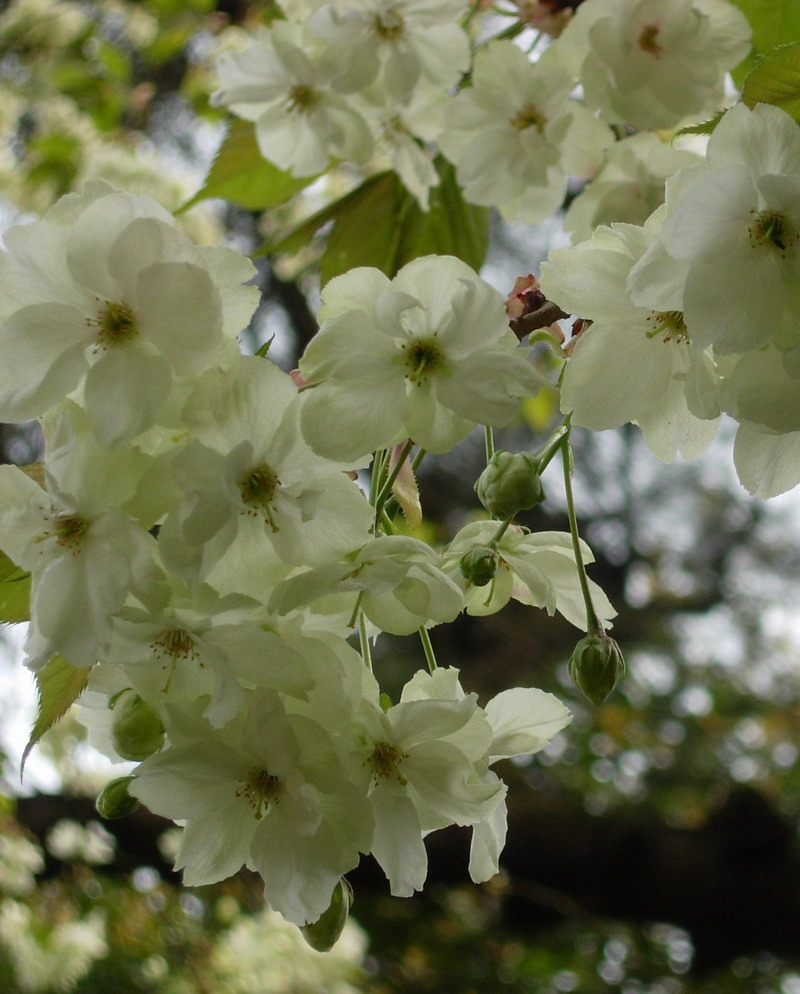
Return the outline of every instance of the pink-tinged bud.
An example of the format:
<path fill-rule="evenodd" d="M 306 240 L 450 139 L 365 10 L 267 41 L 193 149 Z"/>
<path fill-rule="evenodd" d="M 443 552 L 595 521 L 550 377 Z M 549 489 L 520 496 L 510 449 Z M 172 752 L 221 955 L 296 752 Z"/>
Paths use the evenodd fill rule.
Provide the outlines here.
<path fill-rule="evenodd" d="M 519 19 L 537 30 L 542 31 L 554 38 L 559 36 L 562 32 L 582 0 L 513 0 L 519 11 Z"/>
<path fill-rule="evenodd" d="M 299 389 L 307 386 L 312 382 L 304 379 L 298 368 L 291 370 L 289 374 L 293 382 Z"/>
<path fill-rule="evenodd" d="M 532 274 L 517 277 L 510 295 L 506 299 L 505 304 L 506 312 L 511 319 L 516 319 L 537 310 L 545 303 L 546 299 L 540 288 L 538 279 Z"/>

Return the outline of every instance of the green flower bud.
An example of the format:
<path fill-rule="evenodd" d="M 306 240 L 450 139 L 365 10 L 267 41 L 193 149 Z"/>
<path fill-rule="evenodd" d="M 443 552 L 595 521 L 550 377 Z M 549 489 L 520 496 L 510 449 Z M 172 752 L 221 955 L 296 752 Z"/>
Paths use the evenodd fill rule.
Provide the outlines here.
<path fill-rule="evenodd" d="M 512 517 L 522 510 L 529 509 L 545 499 L 538 471 L 538 461 L 531 453 L 513 453 L 498 451 L 494 455 L 476 482 L 475 490 L 483 506 L 495 517 L 503 521 Z"/>
<path fill-rule="evenodd" d="M 108 820 L 121 818 L 130 814 L 139 807 L 139 801 L 128 792 L 128 785 L 136 778 L 133 776 L 124 776 L 113 780 L 106 784 L 96 799 L 96 808 L 101 817 Z"/>
<path fill-rule="evenodd" d="M 459 565 L 462 575 L 476 587 L 485 586 L 494 578 L 499 561 L 499 554 L 488 546 L 479 546 L 464 554 L 460 560 Z"/>
<path fill-rule="evenodd" d="M 301 930 L 306 941 L 314 949 L 320 952 L 328 952 L 339 938 L 345 926 L 353 900 L 353 891 L 348 881 L 343 876 L 334 889 L 330 905 L 318 920 L 307 925 L 302 926 Z"/>
<path fill-rule="evenodd" d="M 575 685 L 592 704 L 601 705 L 625 673 L 624 658 L 616 641 L 602 631 L 598 634 L 587 634 L 576 646 L 568 663 L 570 677 Z"/>
<path fill-rule="evenodd" d="M 114 711 L 111 730 L 111 737 L 114 748 L 121 758 L 133 761 L 141 761 L 160 749 L 164 739 L 164 727 L 156 712 L 130 687 L 111 698 L 109 705 Z"/>

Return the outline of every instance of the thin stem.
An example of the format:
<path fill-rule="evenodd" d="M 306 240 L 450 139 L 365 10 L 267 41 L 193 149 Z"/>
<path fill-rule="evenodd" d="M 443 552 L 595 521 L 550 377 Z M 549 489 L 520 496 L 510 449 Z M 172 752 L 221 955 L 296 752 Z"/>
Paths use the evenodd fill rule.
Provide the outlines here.
<path fill-rule="evenodd" d="M 502 522 L 496 533 L 488 544 L 488 547 L 495 550 L 500 541 L 508 528 L 514 519 L 514 515 L 509 517 L 509 518 Z"/>
<path fill-rule="evenodd" d="M 573 460 L 568 431 L 562 439 L 561 444 L 565 489 L 570 530 L 572 543 L 581 590 L 586 610 L 587 624 L 587 632 L 591 634 L 601 634 L 603 630 L 597 617 L 592 601 L 581 548 L 575 511 L 572 483 Z"/>
<path fill-rule="evenodd" d="M 364 590 L 361 590 L 358 595 L 352 612 L 348 622 L 348 627 L 354 628 L 356 626 L 360 613 L 361 605 L 364 595 Z"/>
<path fill-rule="evenodd" d="M 370 480 L 370 485 L 369 502 L 375 507 L 377 500 L 377 496 L 382 484 L 387 456 L 387 450 L 382 449 L 375 452 L 373 460 L 372 470 Z"/>
<path fill-rule="evenodd" d="M 413 442 L 410 438 L 404 445 L 397 460 L 392 468 L 375 501 L 376 515 L 376 523 L 380 519 L 380 515 L 386 502 L 391 494 L 391 489 L 396 479 L 399 474 L 403 464 L 408 457 L 413 446 Z"/>
<path fill-rule="evenodd" d="M 424 626 L 420 626 L 419 633 L 429 670 L 432 674 L 437 668 L 437 664 L 433 647 L 427 630 Z"/>
<path fill-rule="evenodd" d="M 533 53 L 539 44 L 543 37 L 543 31 L 538 31 L 530 45 L 528 47 L 527 52 L 529 55 Z"/>
<path fill-rule="evenodd" d="M 371 672 L 373 668 L 372 663 L 371 651 L 369 645 L 366 616 L 363 611 L 359 611 L 358 625 L 361 655 L 365 664 Z"/>
<path fill-rule="evenodd" d="M 570 429 L 570 425 L 566 422 L 556 429 L 543 446 L 535 453 L 538 458 L 538 470 L 540 475 L 544 470 L 562 446 L 565 438 L 569 435 Z"/>
<path fill-rule="evenodd" d="M 516 21 L 495 35 L 488 39 L 483 44 L 493 41 L 500 40 L 510 40 L 516 37 L 520 34 L 527 28 L 527 24 L 521 21 Z"/>
<path fill-rule="evenodd" d="M 428 451 L 420 447 L 415 455 L 412 461 L 411 466 L 413 472 L 415 473 L 422 462 Z"/>
<path fill-rule="evenodd" d="M 493 430 L 490 426 L 484 426 L 484 432 L 486 459 L 487 465 L 490 461 L 495 453 Z"/>

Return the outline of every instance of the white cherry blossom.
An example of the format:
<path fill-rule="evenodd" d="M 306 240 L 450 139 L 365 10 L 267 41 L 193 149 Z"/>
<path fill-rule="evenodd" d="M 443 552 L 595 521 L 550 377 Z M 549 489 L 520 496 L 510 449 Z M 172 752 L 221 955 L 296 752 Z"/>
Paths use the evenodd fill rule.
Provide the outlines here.
<path fill-rule="evenodd" d="M 509 328 L 501 296 L 460 260 L 446 256 L 426 256 L 410 262 L 391 280 L 376 269 L 358 268 L 329 282 L 323 291 L 322 326 L 299 363 L 304 380 L 315 385 L 302 393 L 302 432 L 312 448 L 331 459 L 354 460 L 378 448 L 389 448 L 410 438 L 429 451 L 445 452 L 480 423 L 504 426 L 515 416 L 519 397 L 537 392 L 540 381 Z"/>
<path fill-rule="evenodd" d="M 439 139 L 443 153 L 456 167 L 458 181 L 468 202 L 497 207 L 507 222 L 518 218 L 529 223 L 539 222 L 559 208 L 566 193 L 567 173 L 588 177 L 600 167 L 603 150 L 612 143 L 612 133 L 583 106 L 569 98 L 573 87 L 572 76 L 549 50 L 534 64 L 511 42 L 496 41 L 481 49 L 474 58 L 471 86 L 462 90 L 454 99 L 446 117 L 446 126 Z"/>
<path fill-rule="evenodd" d="M 704 451 L 716 432 L 719 408 L 714 406 L 716 375 L 710 358 L 692 344 L 683 316 L 681 283 L 661 283 L 651 289 L 649 298 L 640 294 L 634 304 L 627 283 L 632 270 L 651 245 L 658 244 L 656 228 L 617 224 L 598 228 L 591 239 L 573 247 L 553 251 L 542 268 L 542 289 L 563 309 L 592 322 L 579 335 L 564 373 L 561 396 L 562 411 L 571 412 L 573 424 L 603 431 L 630 422 L 639 423 L 649 448 L 664 461 L 671 461 L 679 452 L 688 459 Z"/>
<path fill-rule="evenodd" d="M 223 52 L 216 64 L 222 87 L 213 94 L 215 104 L 227 107 L 236 115 L 255 124 L 255 134 L 262 156 L 282 169 L 289 170 L 296 176 L 312 176 L 325 170 L 333 157 L 359 162 L 367 158 L 372 150 L 372 137 L 366 122 L 345 97 L 330 88 L 333 72 L 302 47 L 303 37 L 297 25 L 284 23 L 273 27 L 266 42 L 258 42 L 240 52 Z"/>
<path fill-rule="evenodd" d="M 381 90 L 402 103 L 408 103 L 417 87 L 445 89 L 456 84 L 470 66 L 470 38 L 456 20 L 467 11 L 467 0 L 333 0 L 320 6 L 308 19 L 308 31 L 329 45 L 328 54 L 338 69 L 333 85 L 342 92 L 358 92 L 374 82 Z"/>
<path fill-rule="evenodd" d="M 223 348 L 223 303 L 208 259 L 175 229 L 173 219 L 152 198 L 115 192 L 105 183 L 95 182 L 55 206 L 39 221 L 13 228 L 4 236 L 8 252 L 0 256 L 0 282 L 4 297 L 0 337 L 4 358 L 0 373 L 0 417 L 13 421 L 42 415 L 79 386 L 97 438 L 107 445 L 129 440 L 153 424 L 177 378 L 194 373 L 214 361 Z M 241 308 L 229 297 L 229 310 L 238 314 Z M 244 297 L 255 303 L 249 290 Z"/>
<path fill-rule="evenodd" d="M 459 563 L 462 557 L 472 549 L 488 546 L 498 531 L 499 521 L 484 520 L 469 523 L 460 530 L 444 551 L 445 569 L 456 580 L 465 585 L 465 607 L 468 614 L 480 616 L 496 613 L 512 598 L 521 602 L 546 609 L 551 616 L 556 610 L 578 628 L 586 630 L 586 611 L 579 584 L 570 534 L 560 532 L 544 532 L 532 533 L 516 525 L 508 527 L 496 546 L 499 559 L 494 579 L 484 586 L 472 586 L 461 577 Z M 593 601 L 600 621 L 607 627 L 616 613 L 601 589 L 590 580 Z M 588 546 L 583 542 L 581 546 L 584 561 L 590 563 L 595 559 Z"/>
<path fill-rule="evenodd" d="M 751 29 L 744 15 L 727 0 L 584 0 L 555 45 L 562 60 L 580 79 L 588 105 L 601 111 L 606 121 L 627 123 L 644 130 L 672 128 L 689 119 L 703 120 L 712 116 L 723 104 L 724 75 L 749 54 Z"/>
<path fill-rule="evenodd" d="M 156 813 L 186 822 L 175 867 L 184 870 L 184 883 L 194 886 L 223 880 L 245 865 L 258 871 L 264 881 L 264 895 L 274 909 L 298 925 L 317 920 L 327 907 L 334 888 L 341 876 L 357 864 L 360 852 L 368 852 L 372 839 L 372 818 L 364 791 L 354 778 L 360 775 L 360 766 L 323 726 L 304 716 L 287 714 L 275 692 L 253 691 L 243 712 L 226 729 L 218 731 L 197 721 L 194 738 L 163 750 L 138 766 L 130 791 Z"/>

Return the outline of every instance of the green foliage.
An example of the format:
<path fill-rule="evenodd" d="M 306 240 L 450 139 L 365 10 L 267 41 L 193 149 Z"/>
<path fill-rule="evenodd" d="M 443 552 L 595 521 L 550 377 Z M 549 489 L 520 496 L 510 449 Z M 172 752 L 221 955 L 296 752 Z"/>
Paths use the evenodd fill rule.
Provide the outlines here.
<path fill-rule="evenodd" d="M 199 15 L 210 13 L 215 7 L 213 0 L 147 0 L 146 5 L 154 15 L 168 18 L 188 13 Z"/>
<path fill-rule="evenodd" d="M 707 135 L 711 135 L 723 117 L 725 112 L 721 110 L 710 119 L 704 122 L 682 128 L 676 133 L 679 135 L 688 134 Z"/>
<path fill-rule="evenodd" d="M 44 668 L 35 675 L 39 697 L 37 718 L 33 726 L 30 737 L 22 756 L 23 767 L 31 750 L 47 731 L 62 718 L 87 686 L 90 668 L 77 668 L 72 666 L 59 656 L 54 656 Z"/>
<path fill-rule="evenodd" d="M 0 622 L 11 623 L 27 621 L 30 616 L 29 604 L 30 590 L 30 575 L 15 565 L 4 553 L 0 552 Z"/>
<path fill-rule="evenodd" d="M 477 270 L 483 264 L 488 246 L 488 210 L 466 203 L 456 182 L 454 168 L 440 159 L 437 164 L 441 184 L 432 191 L 430 211 L 424 213 L 393 171 L 372 176 L 350 193 L 318 212 L 284 236 L 264 246 L 262 252 L 294 252 L 302 248 L 319 229 L 329 222 L 333 223 L 320 264 L 321 280 L 323 285 L 336 276 L 358 266 L 374 266 L 391 278 L 407 263 L 416 258 L 430 254 L 454 255 Z"/>
<path fill-rule="evenodd" d="M 779 107 L 800 123 L 800 41 L 783 46 L 761 59 L 758 64 L 745 81 L 742 93 L 742 100 L 752 109 L 758 102 L 773 104 Z"/>
<path fill-rule="evenodd" d="M 756 65 L 758 56 L 762 56 L 781 46 L 797 41 L 800 36 L 800 4 L 795 0 L 731 0 L 731 2 L 743 12 L 753 29 L 753 53 L 731 73 L 735 82 L 740 88 L 750 72 Z"/>
<path fill-rule="evenodd" d="M 263 158 L 258 148 L 252 123 L 234 119 L 216 156 L 203 186 L 181 209 L 185 210 L 208 197 L 223 197 L 240 206 L 250 210 L 261 210 L 284 203 L 311 183 L 316 177 L 294 177 L 290 173 L 281 170 Z"/>

